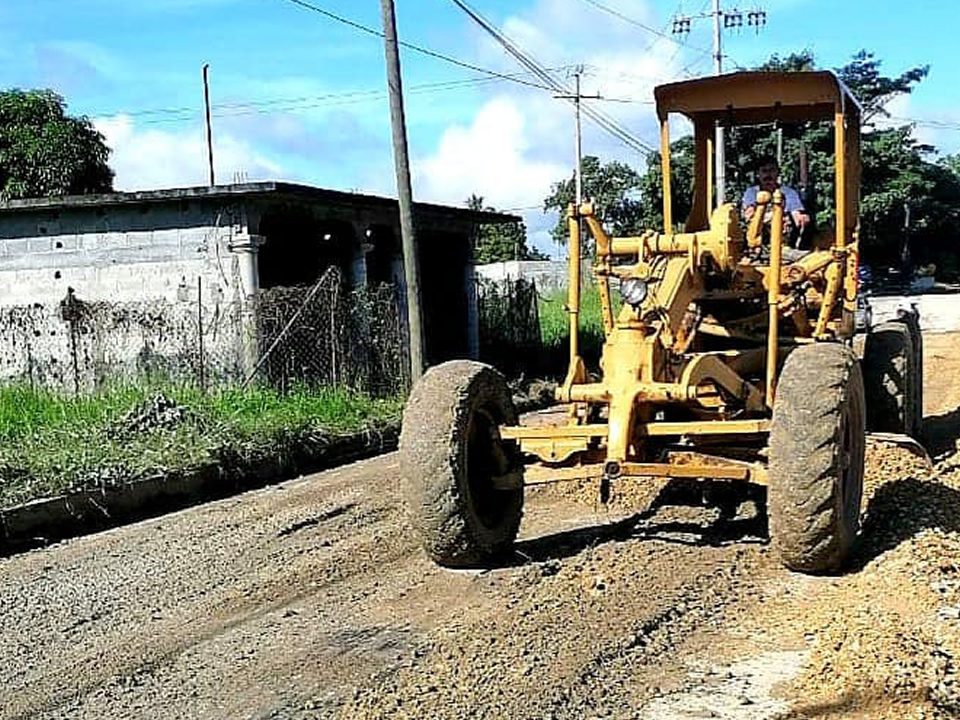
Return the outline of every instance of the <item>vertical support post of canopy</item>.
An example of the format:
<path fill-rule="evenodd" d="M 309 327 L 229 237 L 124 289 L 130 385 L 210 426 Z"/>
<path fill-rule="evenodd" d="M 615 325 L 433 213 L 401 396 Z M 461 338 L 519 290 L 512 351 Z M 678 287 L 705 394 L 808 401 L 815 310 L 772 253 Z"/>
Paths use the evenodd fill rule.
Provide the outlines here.
<path fill-rule="evenodd" d="M 706 175 L 706 187 L 707 211 L 708 219 L 712 214 L 714 209 L 719 206 L 719 203 L 715 203 L 714 196 L 714 173 L 715 169 L 714 156 L 714 138 L 708 135 L 706 139 L 707 150 L 706 151 L 706 160 L 707 164 Z"/>
<path fill-rule="evenodd" d="M 671 173 L 669 121 L 667 117 L 661 117 L 661 155 L 663 182 L 663 208 L 664 230 L 665 234 L 671 234 L 673 230 L 671 175 Z"/>
<path fill-rule="evenodd" d="M 837 106 L 835 117 L 835 175 L 836 197 L 836 249 L 842 249 L 846 246 L 847 219 L 847 183 L 845 115 L 841 106 Z"/>

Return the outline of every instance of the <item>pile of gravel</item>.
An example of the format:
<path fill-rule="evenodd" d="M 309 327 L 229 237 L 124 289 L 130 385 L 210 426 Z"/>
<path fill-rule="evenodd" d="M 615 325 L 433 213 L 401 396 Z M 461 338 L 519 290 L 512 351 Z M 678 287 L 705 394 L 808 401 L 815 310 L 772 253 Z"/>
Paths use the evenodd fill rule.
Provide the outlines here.
<path fill-rule="evenodd" d="M 960 718 L 960 677 L 956 674 L 960 655 L 960 472 L 941 473 L 899 448 L 876 444 L 868 450 L 868 474 L 866 478 L 866 514 L 859 556 L 861 571 L 846 576 L 814 603 L 800 611 L 792 620 L 813 631 L 813 648 L 805 671 L 792 687 L 792 696 L 805 699 L 796 705 L 798 717 L 806 717 L 803 708 L 832 708 L 830 712 L 815 717 L 848 717 L 852 711 L 873 718 Z"/>

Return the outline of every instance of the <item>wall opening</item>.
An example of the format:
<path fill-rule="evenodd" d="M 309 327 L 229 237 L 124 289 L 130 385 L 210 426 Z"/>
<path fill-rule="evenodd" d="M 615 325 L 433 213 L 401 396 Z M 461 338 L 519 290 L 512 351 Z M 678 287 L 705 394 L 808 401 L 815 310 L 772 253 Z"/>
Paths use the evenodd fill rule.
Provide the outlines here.
<path fill-rule="evenodd" d="M 260 222 L 258 234 L 266 240 L 259 250 L 259 271 L 261 288 L 308 285 L 315 283 L 329 266 L 335 265 L 343 271 L 345 277 L 349 277 L 354 247 L 357 241 L 352 225 L 343 221 L 318 218 L 308 209 L 292 205 L 271 208 L 264 212 Z"/>

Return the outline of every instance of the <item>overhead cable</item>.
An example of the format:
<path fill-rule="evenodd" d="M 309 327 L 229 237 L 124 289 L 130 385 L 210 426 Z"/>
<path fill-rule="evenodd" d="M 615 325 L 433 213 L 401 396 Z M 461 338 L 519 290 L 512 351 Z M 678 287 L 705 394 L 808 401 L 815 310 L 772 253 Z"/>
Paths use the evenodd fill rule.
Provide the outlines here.
<path fill-rule="evenodd" d="M 400 46 L 413 51 L 454 65 L 490 76 L 513 81 L 520 84 L 543 89 L 548 89 L 534 83 L 529 82 L 479 66 L 419 45 L 403 41 L 398 41 Z M 383 32 L 332 12 L 305 0 L 283 0 L 285 1 L 317 13 L 325 17 L 370 35 L 382 38 Z"/>
<path fill-rule="evenodd" d="M 533 73 L 556 93 L 573 102 L 577 101 L 570 98 L 571 90 L 555 78 L 545 69 L 463 0 L 450 0 L 499 43 L 505 50 Z M 582 112 L 597 125 L 637 152 L 655 152 L 653 146 L 640 139 L 610 116 L 588 105 L 582 105 Z"/>

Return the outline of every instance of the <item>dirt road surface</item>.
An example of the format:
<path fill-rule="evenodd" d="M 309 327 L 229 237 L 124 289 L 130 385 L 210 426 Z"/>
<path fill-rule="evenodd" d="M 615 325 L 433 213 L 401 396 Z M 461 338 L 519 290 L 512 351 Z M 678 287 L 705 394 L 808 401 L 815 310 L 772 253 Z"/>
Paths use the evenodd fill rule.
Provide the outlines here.
<path fill-rule="evenodd" d="M 0 715 L 4 718 L 719 718 L 944 718 L 960 716 L 960 532 L 960 337 L 941 335 L 926 340 L 927 443 L 934 467 L 905 448 L 873 442 L 869 449 L 864 531 L 855 568 L 841 577 L 811 578 L 785 572 L 768 549 L 761 493 L 719 485 L 622 488 L 609 507 L 597 506 L 594 487 L 567 487 L 531 492 L 514 563 L 484 572 L 450 572 L 431 565 L 411 542 L 397 494 L 397 457 L 392 455 L 0 561 Z"/>

